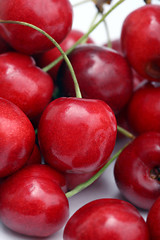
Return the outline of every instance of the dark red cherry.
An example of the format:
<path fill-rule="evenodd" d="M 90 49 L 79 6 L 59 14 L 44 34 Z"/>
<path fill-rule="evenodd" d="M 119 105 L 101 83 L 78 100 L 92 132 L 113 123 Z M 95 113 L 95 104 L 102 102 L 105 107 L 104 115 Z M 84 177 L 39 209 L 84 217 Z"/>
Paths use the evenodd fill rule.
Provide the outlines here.
<path fill-rule="evenodd" d="M 154 81 L 160 81 L 160 40 L 159 36 L 160 28 L 160 5 L 153 4 L 149 4 L 135 10 L 127 16 L 123 24 L 121 36 L 122 49 L 129 62 L 132 66 L 140 75 L 149 80 Z"/>
<path fill-rule="evenodd" d="M 42 162 L 41 155 L 39 148 L 37 145 L 38 144 L 35 144 L 31 155 L 30 156 L 25 165 L 26 166 L 34 164 L 38 164 L 39 163 L 40 164 Z"/>
<path fill-rule="evenodd" d="M 73 67 L 75 71 L 82 95 L 85 98 L 101 99 L 107 103 L 111 107 L 114 112 L 120 111 L 126 104 L 131 96 L 132 92 L 132 74 L 129 66 L 125 59 L 121 55 L 116 52 L 106 48 L 94 45 L 88 44 L 89 45 L 78 46 L 69 56 L 69 58 Z M 59 71 L 58 80 L 58 84 L 63 95 L 66 96 L 75 96 L 73 81 L 70 73 L 66 64 L 63 63 Z"/>
<path fill-rule="evenodd" d="M 127 202 L 117 199 L 99 199 L 91 202 L 85 205 L 78 210 L 73 215 L 69 220 L 65 226 L 63 239 L 66 240 L 94 240 L 92 239 L 101 240 L 111 239 L 120 240 L 149 240 L 149 236 L 147 226 L 145 222 L 135 207 Z"/>
<path fill-rule="evenodd" d="M 8 52 L 12 50 L 12 49 L 6 41 L 0 36 L 0 54 Z"/>
<path fill-rule="evenodd" d="M 159 240 L 160 238 L 160 227 L 159 229 L 160 223 L 160 196 L 154 203 L 149 211 L 147 218 L 147 225 L 149 230 L 150 236 L 150 240 Z"/>
<path fill-rule="evenodd" d="M 53 82 L 50 76 L 39 68 L 35 66 L 35 62 L 31 57 L 18 53 L 12 52 L 0 55 L 0 96 L 9 100 L 19 106 L 24 113 L 33 121 L 38 118 L 39 118 L 42 112 L 46 106 L 50 102 L 54 89 Z"/>
<path fill-rule="evenodd" d="M 160 173 L 160 133 L 156 132 L 149 132 L 140 135 L 124 149 L 118 158 L 115 165 L 114 173 L 116 182 L 118 187 L 120 191 L 126 198 L 128 200 L 136 206 L 145 209 L 149 209 L 157 198 L 160 196 L 160 177 L 159 179 Z"/>
<path fill-rule="evenodd" d="M 25 177 L 17 172 L 6 180 L 1 184 L 0 193 L 0 205 L 1 219 L 2 223 L 10 229 L 18 233 L 23 234 L 28 236 L 39 237 L 46 237 L 56 232 L 63 227 L 68 218 L 69 210 L 68 201 L 64 193 L 61 189 L 55 182 L 48 178 L 42 176 L 41 178 L 35 176 Z"/>
<path fill-rule="evenodd" d="M 129 123 L 133 130 L 138 134 L 149 131 L 156 131 L 160 132 L 160 86 L 155 86 L 152 84 L 145 84 L 143 87 L 134 92 L 134 93 L 128 105 L 128 112 L 127 114 Z"/>
<path fill-rule="evenodd" d="M 57 169 L 63 172 L 74 173 L 83 173 L 92 172 L 101 167 L 106 162 L 114 147 L 116 138 L 116 122 L 115 117 L 111 109 L 105 102 L 98 100 L 71 98 L 58 98 L 50 103 L 43 112 L 38 129 L 38 137 L 41 151 L 46 162 Z"/>
<path fill-rule="evenodd" d="M 55 0 L 34 0 L 30 1 L 16 0 L 0 0 L 1 11 L 0 12 L 0 19 L 7 20 L 11 20 L 22 21 L 30 23 L 40 28 L 45 31 L 50 35 L 58 42 L 60 42 L 64 39 L 71 29 L 72 23 L 72 8 L 71 3 L 67 0 L 63 0 L 59 1 Z M 0 24 L 0 33 L 5 40 L 15 49 L 20 52 L 31 55 L 40 52 L 48 50 L 54 46 L 45 36 L 37 31 L 27 27 L 16 24 Z"/>
<path fill-rule="evenodd" d="M 38 67 L 39 66 L 42 68 L 46 66 L 52 62 L 53 61 L 57 59 L 61 54 L 57 48 L 54 48 L 50 50 L 40 54 L 36 56 L 35 56 Z M 67 51 L 73 45 L 84 35 L 81 31 L 73 29 L 69 33 L 60 45 L 63 50 L 63 51 Z M 62 61 L 61 61 L 49 71 L 49 73 L 52 77 L 55 82 L 56 82 L 57 74 Z M 93 40 L 90 38 L 88 38 L 87 41 L 87 43 L 93 43 Z"/>
<path fill-rule="evenodd" d="M 35 142 L 35 134 L 34 129 L 31 123 L 25 114 L 14 104 L 5 99 L 1 98 L 0 99 L 0 178 L 3 177 L 7 176 L 13 173 L 19 169 L 26 163 L 30 156 L 33 150 Z"/>

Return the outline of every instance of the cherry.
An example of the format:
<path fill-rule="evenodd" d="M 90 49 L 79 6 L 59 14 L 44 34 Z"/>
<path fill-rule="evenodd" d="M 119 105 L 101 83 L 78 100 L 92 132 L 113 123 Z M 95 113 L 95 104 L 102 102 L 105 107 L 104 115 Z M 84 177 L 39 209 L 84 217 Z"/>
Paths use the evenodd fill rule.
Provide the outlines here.
<path fill-rule="evenodd" d="M 116 122 L 114 114 L 108 105 L 104 101 L 99 100 L 72 98 L 58 98 L 50 103 L 43 112 L 38 129 L 38 137 L 41 151 L 46 162 L 57 169 L 63 172 L 74 173 L 85 173 L 94 171 L 105 164 L 114 147 L 116 138 Z"/>
<path fill-rule="evenodd" d="M 45 2 L 42 0 L 32 0 L 32 2 L 28 1 L 18 0 L 5 0 L 7 1 L 0 0 L 1 10 L 0 15 L 0 19 L 7 20 L 11 20 L 22 21 L 30 23 L 42 29 L 54 38 L 57 42 L 61 42 L 69 32 L 71 28 L 72 24 L 72 8 L 71 3 L 67 0 L 63 0 L 59 1 L 55 0 L 46 0 Z M 0 24 L 0 33 L 5 40 L 15 49 L 20 52 L 31 55 L 40 52 L 48 50 L 53 47 L 53 44 L 44 36 L 40 33 L 34 30 L 27 27 L 22 26 L 15 24 Z"/>
<path fill-rule="evenodd" d="M 117 199 L 99 199 L 91 202 L 85 205 L 78 210 L 73 215 L 69 220 L 66 225 L 64 231 L 64 235 L 63 239 L 66 240 L 94 240 L 92 239 L 101 240 L 111 239 L 120 240 L 140 240 L 138 239 L 145 240 L 149 240 L 149 236 L 147 226 L 143 219 L 140 215 L 136 208 L 127 202 Z"/>
<path fill-rule="evenodd" d="M 61 189 L 62 189 L 65 193 L 67 188 L 66 185 L 66 180 L 63 174 L 54 169 L 49 166 L 45 164 L 41 164 L 37 163 L 39 164 L 33 164 L 26 166 L 25 164 L 25 167 L 17 172 L 16 173 L 16 178 L 17 176 L 21 178 L 29 178 L 33 177 L 38 178 L 43 178 L 49 179 L 54 182 L 58 185 L 59 185 Z"/>
<path fill-rule="evenodd" d="M 36 56 L 35 57 L 36 61 L 38 66 L 42 67 L 42 68 L 46 66 L 58 58 L 61 54 L 57 48 L 54 48 L 50 50 L 43 53 L 39 54 Z M 68 50 L 68 49 L 74 45 L 74 43 L 78 41 L 83 35 L 83 34 L 81 31 L 73 29 L 69 33 L 60 45 L 64 52 Z M 57 74 L 62 61 L 60 61 L 57 65 L 50 69 L 49 73 L 52 77 L 55 82 L 56 82 Z M 86 42 L 89 43 L 93 43 L 93 40 L 90 38 L 88 38 Z"/>
<path fill-rule="evenodd" d="M 154 203 L 149 211 L 147 218 L 147 223 L 150 235 L 150 240 L 159 240 L 160 238 L 160 227 L 159 229 L 160 221 L 160 196 Z"/>
<path fill-rule="evenodd" d="M 132 66 L 140 75 L 149 80 L 154 81 L 160 81 L 160 40 L 159 36 L 160 28 L 160 6 L 155 4 L 149 4 L 135 10 L 127 16 L 123 24 L 122 29 L 121 37 L 122 47 L 125 55 Z"/>
<path fill-rule="evenodd" d="M 160 86 L 155 86 L 152 84 L 147 83 L 141 88 L 134 92 L 134 93 L 128 105 L 128 114 L 127 112 L 128 120 L 130 125 L 136 133 L 140 134 L 141 133 L 149 131 L 156 131 L 160 132 L 160 120 L 159 122 L 160 116 Z"/>
<path fill-rule="evenodd" d="M 13 173 L 22 167 L 27 161 L 32 153 L 35 142 L 35 136 L 34 129 L 31 123 L 24 113 L 15 105 L 7 100 L 2 98 L 0 98 L 0 157 L 1 161 L 0 170 L 0 177 L 4 177 L 9 175 Z"/>
<path fill-rule="evenodd" d="M 41 154 L 39 148 L 37 144 L 35 144 L 31 155 L 30 156 L 25 165 L 30 165 L 38 163 L 40 164 L 42 160 L 41 158 Z"/>
<path fill-rule="evenodd" d="M 152 205 L 155 200 L 160 196 L 159 172 L 160 160 L 160 133 L 156 132 L 148 132 L 140 135 L 124 149 L 118 158 L 115 165 L 114 172 L 115 180 L 120 191 L 128 200 L 136 206 L 145 209 L 149 209 Z"/>
<path fill-rule="evenodd" d="M 74 69 L 81 91 L 83 97 L 86 98 L 100 99 L 104 101 L 111 107 L 114 112 L 120 111 L 125 105 L 128 101 L 131 96 L 132 92 L 132 76 L 131 71 L 127 63 L 123 57 L 119 54 L 107 48 L 89 44 L 87 45 L 79 46 L 68 56 Z M 58 86 L 59 86 L 63 96 L 75 96 L 74 85 L 69 71 L 65 63 L 63 63 L 59 71 L 58 80 Z"/>
<path fill-rule="evenodd" d="M 24 176 L 18 172 L 10 177 L 1 184 L 0 193 L 0 205 L 1 219 L 2 223 L 12 230 L 25 235 L 37 237 L 46 237 L 54 233 L 62 228 L 68 217 L 69 206 L 68 205 L 68 201 L 65 195 L 58 185 L 53 181 L 49 178 L 43 177 L 29 176 Z"/>
<path fill-rule="evenodd" d="M 46 106 L 50 101 L 52 96 L 54 87 L 53 82 L 50 76 L 39 68 L 35 66 L 34 60 L 30 57 L 19 53 L 13 52 L 8 52 L 8 53 L 0 55 L 0 97 L 6 98 L 20 107 L 23 111 L 32 121 L 36 121 L 37 117 L 38 119 Z"/>

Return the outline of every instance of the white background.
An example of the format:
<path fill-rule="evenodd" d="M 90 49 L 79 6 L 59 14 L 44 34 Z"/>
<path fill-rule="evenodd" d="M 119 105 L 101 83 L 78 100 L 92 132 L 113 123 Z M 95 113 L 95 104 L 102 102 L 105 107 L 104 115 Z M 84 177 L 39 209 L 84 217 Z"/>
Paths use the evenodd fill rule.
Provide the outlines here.
<path fill-rule="evenodd" d="M 118 198 L 123 199 L 118 190 L 115 184 L 113 176 L 113 168 L 114 162 L 97 181 L 89 187 L 70 199 L 69 198 L 70 210 L 70 216 L 78 209 L 85 204 L 93 200 L 101 198 Z M 110 34 L 111 39 L 115 39 L 120 36 L 121 28 L 123 21 L 128 14 L 135 9 L 139 7 L 144 5 L 144 0 L 125 0 L 125 2 L 123 3 L 106 18 Z M 74 14 L 73 29 L 77 29 L 81 30 L 85 33 L 89 28 L 91 23 L 96 13 L 96 9 L 94 6 L 93 2 L 89 2 L 84 4 L 80 6 L 74 7 Z M 22 239 L 29 240 L 38 239 L 36 238 L 25 237 L 15 233 L 11 231 L 1 224 L 0 225 L 0 239 L 5 240 L 17 240 Z M 90 35 L 96 43 L 101 45 L 107 41 L 107 37 L 103 23 Z M 63 229 L 55 234 L 47 238 L 42 238 L 40 239 L 57 240 L 63 240 Z M 125 141 L 119 142 L 114 151 L 114 153 L 121 147 L 124 145 Z M 146 220 L 147 213 L 146 211 L 139 211 Z M 71 0 L 72 5 L 73 4 L 77 3 L 82 0 Z M 106 4 L 105 11 L 106 11 L 111 7 Z M 155 1 L 152 2 L 160 4 L 159 0 Z M 113 0 L 112 5 L 117 2 L 117 0 Z"/>

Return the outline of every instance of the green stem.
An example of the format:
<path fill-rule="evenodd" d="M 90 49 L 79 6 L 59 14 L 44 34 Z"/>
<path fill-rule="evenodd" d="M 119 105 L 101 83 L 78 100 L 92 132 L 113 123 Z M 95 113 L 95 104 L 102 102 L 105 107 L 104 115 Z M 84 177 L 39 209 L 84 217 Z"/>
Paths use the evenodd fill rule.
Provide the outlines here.
<path fill-rule="evenodd" d="M 69 198 L 75 195 L 89 186 L 99 178 L 106 169 L 120 154 L 126 146 L 125 146 L 117 152 L 102 168 L 92 177 L 87 181 L 79 185 L 72 190 L 66 193 L 66 197 Z"/>
<path fill-rule="evenodd" d="M 111 7 L 109 11 L 106 12 L 98 22 L 91 27 L 89 31 L 80 38 L 72 47 L 65 52 L 66 54 L 67 55 L 71 53 L 75 48 L 89 36 L 91 32 L 93 32 L 100 23 L 103 22 L 106 17 L 117 7 L 123 2 L 126 0 L 119 0 L 116 4 Z M 63 59 L 63 57 L 61 56 L 54 61 L 45 67 L 44 66 L 43 71 L 47 72 L 48 71 Z"/>
<path fill-rule="evenodd" d="M 108 25 L 106 21 L 106 20 L 105 18 L 103 22 L 104 22 L 105 31 L 106 30 L 107 38 L 108 42 L 107 40 L 107 46 L 110 48 L 112 48 L 112 43 L 110 37 Z"/>
<path fill-rule="evenodd" d="M 88 31 L 90 30 L 95 23 L 96 20 L 99 14 L 98 10 L 96 13 L 96 14 L 93 19 L 91 23 Z M 85 40 L 81 42 L 81 44 L 85 44 L 88 38 L 85 39 Z"/>
<path fill-rule="evenodd" d="M 125 136 L 129 138 L 133 139 L 136 137 L 134 135 L 125 129 L 117 125 L 117 130 Z"/>
<path fill-rule="evenodd" d="M 29 27 L 36 30 L 42 34 L 49 39 L 60 52 L 62 54 L 62 58 L 64 58 L 64 60 L 65 60 L 68 67 L 70 71 L 74 82 L 76 95 L 77 98 L 81 98 L 82 97 L 81 94 L 78 83 L 74 70 L 67 56 L 60 46 L 51 36 L 41 29 L 34 25 L 26 22 L 17 21 L 7 20 L 0 20 L 0 23 L 2 23 L 17 24 Z"/>
<path fill-rule="evenodd" d="M 91 0 L 83 0 L 79 2 L 72 5 L 72 7 L 76 7 L 82 4 L 93 1 Z"/>

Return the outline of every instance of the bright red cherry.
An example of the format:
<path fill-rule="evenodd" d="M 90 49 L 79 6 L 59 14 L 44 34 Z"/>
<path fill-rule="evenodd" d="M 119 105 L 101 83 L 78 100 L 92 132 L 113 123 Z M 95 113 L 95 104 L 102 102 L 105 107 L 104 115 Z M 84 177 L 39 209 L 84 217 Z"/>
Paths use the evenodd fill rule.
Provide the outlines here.
<path fill-rule="evenodd" d="M 53 82 L 50 76 L 39 68 L 35 66 L 35 62 L 31 57 L 18 53 L 12 52 L 0 55 L 0 97 L 7 99 L 19 106 L 24 113 L 33 121 L 39 117 L 46 106 L 50 101 L 52 97 L 54 87 Z"/>
<path fill-rule="evenodd" d="M 145 84 L 143 87 L 134 92 L 130 101 L 128 105 L 128 110 L 127 115 L 129 123 L 132 128 L 135 132 L 140 134 L 141 133 L 149 131 L 156 131 L 160 132 L 160 86 L 155 86 L 151 84 Z"/>
<path fill-rule="evenodd" d="M 120 191 L 128 200 L 136 206 L 145 209 L 149 209 L 153 203 L 160 195 L 159 168 L 160 170 L 160 133 L 156 132 L 149 132 L 143 134 L 139 136 L 124 149 L 118 158 L 116 162 L 114 172 L 115 180 Z"/>
<path fill-rule="evenodd" d="M 51 63 L 53 61 L 57 59 L 61 54 L 57 48 L 54 48 L 50 50 L 36 56 L 36 59 L 37 65 L 43 68 L 44 67 Z M 60 45 L 64 52 L 65 51 L 66 51 L 76 42 L 84 35 L 81 31 L 73 29 L 69 33 Z M 55 82 L 56 80 L 58 71 L 62 61 L 61 61 L 49 71 L 49 73 L 52 77 Z M 93 43 L 93 40 L 90 38 L 88 38 L 87 41 L 87 43 Z"/>
<path fill-rule="evenodd" d="M 1 219 L 2 223 L 12 230 L 19 233 L 30 236 L 39 237 L 46 237 L 58 231 L 64 225 L 68 218 L 69 210 L 68 201 L 64 193 L 58 185 L 53 181 L 49 178 L 32 176 L 25 177 L 17 172 L 6 180 L 1 184 L 0 193 L 0 205 Z"/>
<path fill-rule="evenodd" d="M 114 112 L 120 111 L 126 104 L 130 98 L 132 93 L 132 75 L 131 70 L 128 64 L 124 58 L 118 53 L 107 48 L 89 44 L 77 47 L 69 56 L 69 58 L 74 69 L 81 91 L 83 97 L 88 98 L 99 99 L 104 101 L 111 107 Z M 66 64 L 64 62 L 60 69 L 58 76 L 58 85 L 64 97 L 65 96 L 75 96 L 73 81 L 70 73 Z"/>
<path fill-rule="evenodd" d="M 37 163 L 39 164 L 33 164 L 26 166 L 20 170 L 16 173 L 16 177 L 27 178 L 35 177 L 36 178 L 44 178 L 49 179 L 54 182 L 61 187 L 61 188 L 65 193 L 67 188 L 66 185 L 66 180 L 63 174 L 54 169 L 49 166 L 45 164 L 41 164 Z"/>
<path fill-rule="evenodd" d="M 160 40 L 159 36 L 160 28 L 160 5 L 153 4 L 149 4 L 135 10 L 127 16 L 123 24 L 121 36 L 122 47 L 123 51 L 129 62 L 132 66 L 140 75 L 149 80 L 154 81 L 160 81 Z"/>
<path fill-rule="evenodd" d="M 82 207 L 77 211 L 73 215 L 69 220 L 65 227 L 64 231 L 64 235 L 63 239 L 66 240 L 94 240 L 92 239 L 101 240 L 111 239 L 120 240 L 149 240 L 149 236 L 147 226 L 145 222 L 139 213 L 136 208 L 127 202 L 117 199 L 98 199 L 87 204 Z"/>
<path fill-rule="evenodd" d="M 69 32 L 71 28 L 72 24 L 72 8 L 71 3 L 67 0 L 44 0 L 46 1 L 40 0 L 25 1 L 21 0 L 0 0 L 1 11 L 0 14 L 0 19 L 7 20 L 11 20 L 22 21 L 30 23 L 42 29 L 54 38 L 57 42 L 61 42 Z M 15 49 L 20 52 L 31 55 L 40 52 L 48 50 L 53 47 L 53 44 L 42 34 L 37 31 L 27 27 L 15 24 L 0 24 L 0 33 L 7 42 Z"/>
<path fill-rule="evenodd" d="M 33 150 L 35 142 L 35 134 L 34 129 L 31 123 L 27 117 L 17 106 L 5 99 L 1 98 L 0 99 L 0 164 L 0 177 L 4 177 L 9 175 L 13 173 L 19 169 L 26 163 L 30 156 Z"/>
<path fill-rule="evenodd" d="M 150 240 L 159 240 L 160 238 L 160 227 L 159 229 L 160 223 L 160 196 L 154 203 L 149 211 L 147 218 L 147 223 L 150 235 Z"/>
<path fill-rule="evenodd" d="M 71 98 L 58 98 L 50 103 L 43 112 L 38 129 L 38 137 L 41 151 L 46 162 L 57 169 L 63 172 L 74 173 L 83 173 L 95 171 L 97 169 L 107 162 L 107 159 L 111 153 L 114 147 L 116 138 L 116 122 L 115 117 L 111 109 L 105 102 L 98 100 Z"/>

